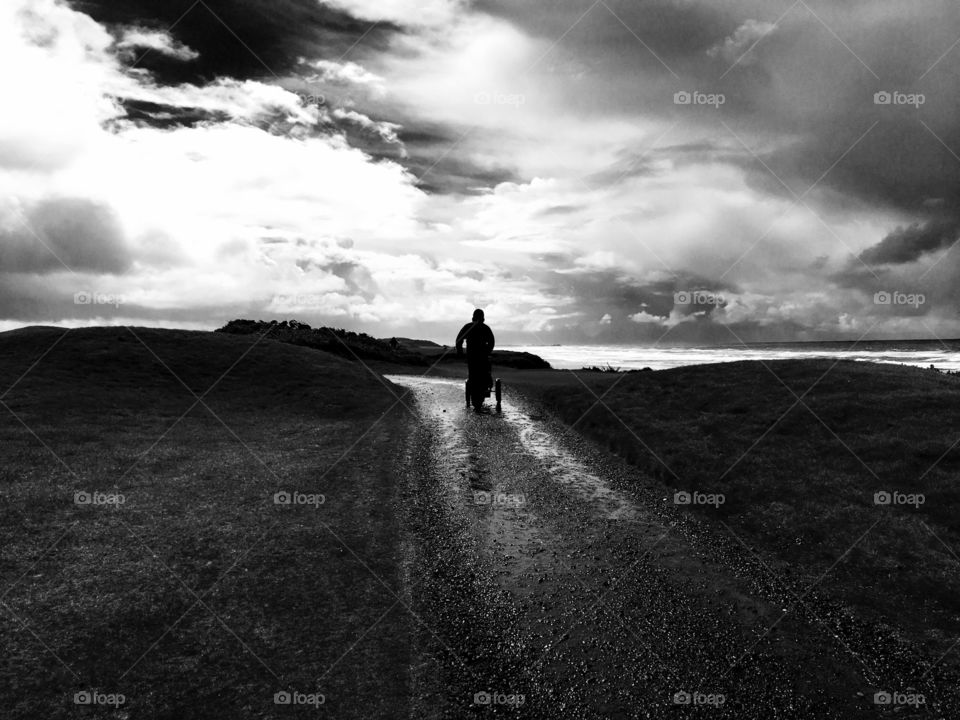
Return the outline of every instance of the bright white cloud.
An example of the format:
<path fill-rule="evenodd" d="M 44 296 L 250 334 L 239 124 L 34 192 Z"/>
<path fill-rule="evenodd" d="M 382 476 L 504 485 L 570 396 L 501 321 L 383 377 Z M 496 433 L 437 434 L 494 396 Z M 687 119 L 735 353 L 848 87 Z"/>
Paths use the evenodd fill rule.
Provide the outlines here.
<path fill-rule="evenodd" d="M 137 50 L 142 51 L 146 50 L 155 51 L 168 57 L 185 62 L 199 58 L 199 53 L 173 38 L 169 32 L 140 27 L 130 27 L 124 29 L 121 37 L 117 44 L 118 49 L 131 52 Z"/>
<path fill-rule="evenodd" d="M 380 138 L 386 142 L 395 144 L 400 142 L 397 133 L 401 126 L 397 124 L 383 121 L 379 122 L 375 121 L 363 114 L 353 110 L 345 110 L 337 108 L 332 111 L 331 115 L 337 119 L 347 121 L 367 131 L 377 134 Z"/>
<path fill-rule="evenodd" d="M 324 238 L 344 238 L 386 249 L 420 230 L 416 212 L 424 197 L 404 170 L 394 163 L 376 162 L 338 137 L 294 136 L 269 132 L 253 123 L 275 117 L 306 127 L 318 121 L 318 109 L 305 107 L 298 96 L 274 85 L 223 78 L 204 86 L 160 87 L 141 75 L 126 74 L 114 54 L 112 37 L 86 16 L 49 0 L 21 0 L 19 8 L 3 7 L 8 16 L 0 26 L 0 52 L 8 67 L 30 67 L 30 74 L 6 73 L 0 80 L 11 107 L 31 108 L 31 113 L 4 113 L 0 121 L 0 190 L 8 199 L 0 225 L 17 227 L 22 206 L 49 198 L 85 199 L 117 218 L 135 262 L 132 273 L 107 280 L 86 274 L 56 276 L 66 296 L 78 288 L 122 295 L 130 303 L 157 311 L 184 310 L 201 314 L 212 308 L 260 306 L 269 310 L 278 294 L 330 295 L 339 292 L 347 304 L 364 298 L 352 297 L 342 279 L 327 271 L 301 272 L 296 263 L 308 261 L 320 264 L 343 247 Z M 103 128 L 103 121 L 120 116 L 117 97 L 146 101 L 173 108 L 197 108 L 229 115 L 230 122 L 160 130 L 120 123 L 112 133 Z M 391 138 L 396 126 L 375 123 L 359 113 L 345 113 L 343 118 Z M 32 32 L 47 38 L 41 45 L 23 41 L 16 25 L 26 16 Z M 316 313 L 338 311 L 343 303 L 313 309 Z"/>
<path fill-rule="evenodd" d="M 308 82 L 316 82 L 365 86 L 371 88 L 376 95 L 381 95 L 385 92 L 384 79 L 356 63 L 351 61 L 342 62 L 322 59 L 310 61 L 301 58 L 300 63 L 308 66 L 318 71 L 317 75 L 307 78 Z"/>
<path fill-rule="evenodd" d="M 778 27 L 772 23 L 748 19 L 731 35 L 722 42 L 710 48 L 707 53 L 710 58 L 720 58 L 729 63 L 750 64 L 754 59 L 752 50 L 768 35 Z"/>
<path fill-rule="evenodd" d="M 637 323 L 648 323 L 658 325 L 664 325 L 664 318 L 652 315 L 645 311 L 641 311 L 639 312 L 628 316 L 631 321 Z M 607 315 L 604 317 L 608 318 L 611 316 Z"/>
<path fill-rule="evenodd" d="M 18 0 L 0 4 L 0 66 L 7 69 L 0 74 L 0 93 L 5 109 L 0 115 L 0 168 L 56 170 L 66 164 L 100 135 L 103 122 L 121 114 L 120 107 L 101 91 L 107 79 L 116 73 L 116 65 L 107 51 L 113 42 L 112 36 L 86 15 L 76 12 L 53 0 Z"/>
<path fill-rule="evenodd" d="M 464 0 L 320 0 L 323 4 L 345 11 L 356 17 L 376 22 L 383 21 L 394 23 L 403 26 L 435 26 L 450 22 L 465 5 Z"/>

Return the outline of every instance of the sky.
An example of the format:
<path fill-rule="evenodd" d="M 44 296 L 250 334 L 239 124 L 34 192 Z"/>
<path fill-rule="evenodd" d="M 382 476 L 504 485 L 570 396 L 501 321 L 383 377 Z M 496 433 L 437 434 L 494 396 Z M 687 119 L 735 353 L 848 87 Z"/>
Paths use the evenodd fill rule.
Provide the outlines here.
<path fill-rule="evenodd" d="M 38 0 L 3 0 L 0 20 L 0 330 L 35 324 L 156 326 L 214 329 L 235 318 L 285 320 L 447 342 L 480 306 L 502 343 L 732 344 L 757 341 L 960 337 L 960 125 L 960 6 L 953 0 L 623 0 Z"/>

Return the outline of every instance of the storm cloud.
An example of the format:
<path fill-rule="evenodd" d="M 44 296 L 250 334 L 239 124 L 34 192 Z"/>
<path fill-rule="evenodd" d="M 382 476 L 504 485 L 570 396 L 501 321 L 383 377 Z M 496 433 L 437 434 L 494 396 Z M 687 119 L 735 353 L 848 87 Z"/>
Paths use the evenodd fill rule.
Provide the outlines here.
<path fill-rule="evenodd" d="M 864 251 L 860 256 L 863 262 L 870 265 L 879 264 L 901 264 L 914 262 L 924 255 L 950 247 L 960 238 L 960 218 L 930 220 L 923 223 L 916 223 L 907 227 L 898 228 L 876 245 Z"/>
<path fill-rule="evenodd" d="M 132 258 L 119 223 L 109 208 L 82 198 L 59 198 L 44 200 L 21 211 L 13 212 L 7 228 L 0 230 L 0 269 L 6 273 L 46 273 L 65 270 L 112 274 L 121 274 L 130 269 Z"/>
<path fill-rule="evenodd" d="M 20 71 L 0 77 L 0 91 L 13 109 L 0 123 L 0 256 L 4 321 L 130 320 L 214 325 L 231 314 L 321 321 L 404 336 L 441 329 L 479 305 L 512 339 L 707 342 L 858 337 L 860 333 L 960 334 L 954 244 L 960 232 L 960 129 L 956 125 L 960 8 L 949 0 L 832 2 L 816 0 L 780 8 L 758 0 L 615 0 L 457 1 L 132 0 L 12 0 L 0 19 L 0 61 Z M 124 310 L 77 307 L 70 298 L 85 287 L 119 288 L 130 299 Z M 877 305 L 873 294 L 890 290 L 925 292 L 931 302 L 911 311 Z M 723 301 L 701 305 L 677 302 L 688 291 L 711 292 Z"/>

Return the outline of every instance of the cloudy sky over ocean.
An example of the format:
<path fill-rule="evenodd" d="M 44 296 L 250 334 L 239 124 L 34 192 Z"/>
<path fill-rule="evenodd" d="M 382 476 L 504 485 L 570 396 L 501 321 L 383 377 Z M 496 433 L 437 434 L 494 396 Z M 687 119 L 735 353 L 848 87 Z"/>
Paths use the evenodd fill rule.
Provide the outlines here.
<path fill-rule="evenodd" d="M 536 344 L 563 342 L 731 343 L 742 341 L 960 336 L 960 257 L 952 247 L 960 234 L 960 6 L 953 0 L 782 0 L 523 0 L 75 0 L 4 0 L 0 13 L 0 329 L 30 324 L 127 324 L 214 328 L 233 318 L 288 318 L 388 335 L 446 338 L 480 305 L 503 340 Z"/>

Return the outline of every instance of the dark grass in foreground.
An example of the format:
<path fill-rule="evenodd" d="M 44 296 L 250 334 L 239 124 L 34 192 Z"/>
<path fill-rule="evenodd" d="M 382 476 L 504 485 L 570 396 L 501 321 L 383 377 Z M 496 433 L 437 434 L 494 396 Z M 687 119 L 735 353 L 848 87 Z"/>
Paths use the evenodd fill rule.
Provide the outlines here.
<path fill-rule="evenodd" d="M 159 718 L 385 717 L 402 710 L 407 700 L 407 620 L 393 593 L 399 591 L 399 529 L 393 512 L 395 485 L 389 466 L 400 438 L 390 414 L 365 434 L 394 400 L 381 383 L 363 368 L 318 351 L 248 336 L 122 328 L 77 330 L 37 329 L 0 334 L 0 435 L 0 713 L 4 718 L 128 717 Z M 125 695 L 124 707 L 76 708 L 73 694 L 85 691 Z M 280 506 L 272 499 L 278 489 L 325 496 L 323 505 Z M 325 698 L 323 707 L 274 705 L 274 694 L 286 690 Z M 122 506 L 76 505 L 75 492 L 123 494 Z"/>
<path fill-rule="evenodd" d="M 867 618 L 887 623 L 908 638 L 924 642 L 932 659 L 948 651 L 960 632 L 960 482 L 960 378 L 918 368 L 842 361 L 779 361 L 726 363 L 620 375 L 604 373 L 505 373 L 506 381 L 540 399 L 569 424 L 647 472 L 661 486 L 665 503 L 673 503 L 676 491 L 725 495 L 722 506 L 685 506 L 722 533 L 734 534 L 760 556 L 778 576 L 842 600 Z M 900 493 L 891 505 L 876 504 L 876 493 Z M 922 494 L 923 504 L 894 504 L 914 500 Z"/>

